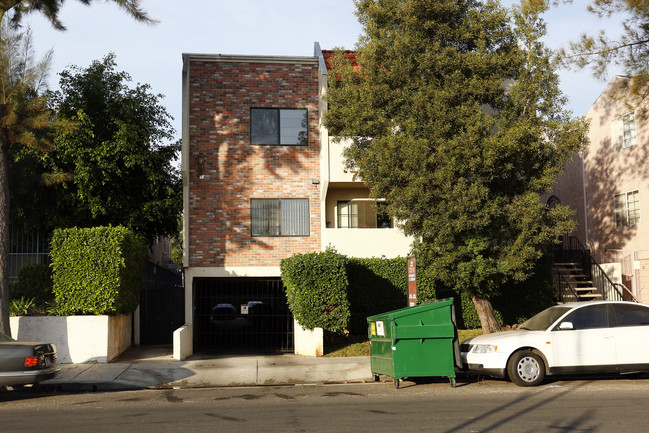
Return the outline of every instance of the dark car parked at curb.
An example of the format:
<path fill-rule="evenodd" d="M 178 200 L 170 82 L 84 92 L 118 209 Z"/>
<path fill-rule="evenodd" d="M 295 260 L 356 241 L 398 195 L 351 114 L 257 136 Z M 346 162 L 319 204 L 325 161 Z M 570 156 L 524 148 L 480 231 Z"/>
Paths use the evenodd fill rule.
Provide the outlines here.
<path fill-rule="evenodd" d="M 15 387 L 25 385 L 34 385 L 46 380 L 54 378 L 60 369 L 56 366 L 56 348 L 54 344 L 47 343 L 19 342 L 0 332 L 0 386 L 10 386 Z"/>

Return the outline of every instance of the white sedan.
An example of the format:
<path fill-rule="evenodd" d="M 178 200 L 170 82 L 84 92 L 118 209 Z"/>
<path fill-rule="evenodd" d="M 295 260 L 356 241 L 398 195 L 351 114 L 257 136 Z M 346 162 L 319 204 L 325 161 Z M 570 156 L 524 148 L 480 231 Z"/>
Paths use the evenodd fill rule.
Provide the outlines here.
<path fill-rule="evenodd" d="M 483 335 L 466 340 L 460 346 L 462 363 L 467 372 L 509 379 L 519 386 L 538 386 L 546 375 L 593 373 L 628 373 L 649 371 L 649 305 L 618 301 L 590 301 L 558 305 L 548 308 L 525 322 L 516 330 Z"/>

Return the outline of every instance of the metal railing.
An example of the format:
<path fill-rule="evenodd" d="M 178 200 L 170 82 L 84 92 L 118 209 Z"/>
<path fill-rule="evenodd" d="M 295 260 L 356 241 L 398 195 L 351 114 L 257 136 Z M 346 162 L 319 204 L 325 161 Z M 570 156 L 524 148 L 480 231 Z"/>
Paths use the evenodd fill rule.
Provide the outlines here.
<path fill-rule="evenodd" d="M 627 301 L 638 302 L 639 304 L 639 301 L 634 295 L 631 290 L 627 288 L 624 284 L 620 283 L 614 283 L 615 285 L 622 294 L 623 296 L 623 300 Z"/>
<path fill-rule="evenodd" d="M 579 299 L 577 294 L 572 285 L 568 282 L 560 271 L 556 264 L 553 264 L 553 282 L 555 290 L 556 298 L 559 302 L 577 302 Z"/>
<path fill-rule="evenodd" d="M 576 263 L 583 271 L 587 277 L 592 282 L 597 292 L 606 300 L 630 300 L 638 302 L 631 292 L 621 284 L 612 282 L 608 276 L 596 261 L 590 253 L 576 237 L 570 236 L 564 236 L 561 244 L 556 246 L 553 250 L 554 258 L 554 263 Z M 556 273 L 559 270 L 555 269 Z"/>
<path fill-rule="evenodd" d="M 15 226 L 10 226 L 10 240 L 9 263 L 9 278 L 13 280 L 17 279 L 19 271 L 27 264 L 49 264 L 49 248 L 48 235 L 40 232 L 27 233 Z"/>

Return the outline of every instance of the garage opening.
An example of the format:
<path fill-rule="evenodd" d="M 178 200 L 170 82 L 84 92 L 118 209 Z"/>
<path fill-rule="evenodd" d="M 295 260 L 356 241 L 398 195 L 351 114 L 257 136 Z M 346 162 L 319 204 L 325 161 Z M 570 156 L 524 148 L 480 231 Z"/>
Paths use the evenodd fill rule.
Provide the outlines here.
<path fill-rule="evenodd" d="M 194 346 L 196 352 L 247 353 L 292 352 L 294 348 L 293 343 L 293 317 L 288 307 L 284 288 L 280 278 L 198 278 L 193 281 L 195 314 L 194 319 Z"/>

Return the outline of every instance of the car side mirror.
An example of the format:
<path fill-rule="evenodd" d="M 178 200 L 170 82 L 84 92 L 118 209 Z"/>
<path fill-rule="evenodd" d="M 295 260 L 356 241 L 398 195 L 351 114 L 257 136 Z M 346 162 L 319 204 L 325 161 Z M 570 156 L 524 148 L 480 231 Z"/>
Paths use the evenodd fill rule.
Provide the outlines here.
<path fill-rule="evenodd" d="M 563 322 L 559 324 L 559 330 L 573 330 L 574 328 L 574 327 L 572 322 Z"/>

